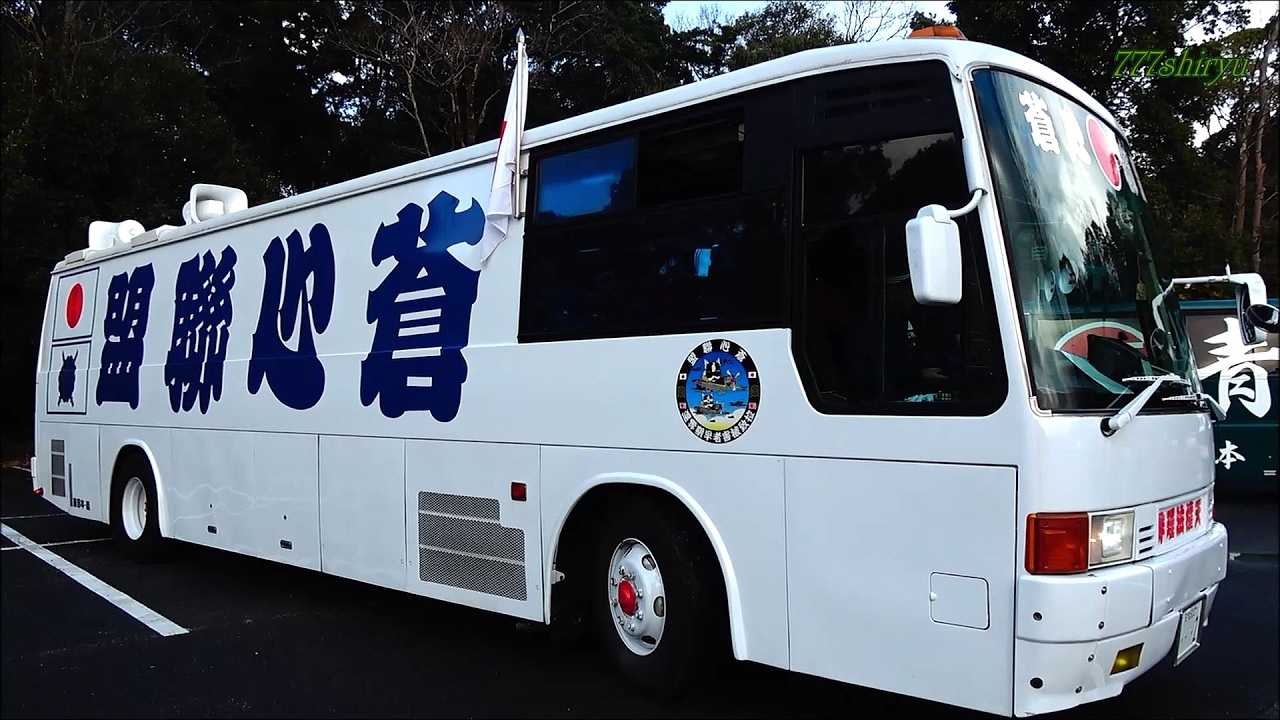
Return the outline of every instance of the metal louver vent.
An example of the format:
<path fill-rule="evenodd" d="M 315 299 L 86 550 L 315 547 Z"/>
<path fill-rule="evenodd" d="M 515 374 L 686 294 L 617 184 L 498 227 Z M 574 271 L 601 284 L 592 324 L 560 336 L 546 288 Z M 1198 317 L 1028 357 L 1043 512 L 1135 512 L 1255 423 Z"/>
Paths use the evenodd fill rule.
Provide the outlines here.
<path fill-rule="evenodd" d="M 1154 525 L 1146 525 L 1138 528 L 1137 539 L 1137 549 L 1135 554 L 1138 560 L 1144 558 L 1151 553 L 1156 544 Z"/>
<path fill-rule="evenodd" d="M 52 438 L 50 459 L 51 485 L 50 491 L 53 496 L 66 497 L 67 493 L 67 468 L 65 450 L 65 440 Z"/>
<path fill-rule="evenodd" d="M 419 521 L 419 574 L 422 581 L 429 582 L 522 601 L 527 599 L 525 576 L 525 535 L 522 529 L 500 525 L 500 505 L 497 499 L 420 491 L 418 497 Z"/>
<path fill-rule="evenodd" d="M 931 88 L 924 81 L 905 79 L 897 81 L 858 84 L 830 89 L 823 94 L 818 107 L 820 120 L 835 120 L 877 111 L 927 105 L 931 99 Z"/>

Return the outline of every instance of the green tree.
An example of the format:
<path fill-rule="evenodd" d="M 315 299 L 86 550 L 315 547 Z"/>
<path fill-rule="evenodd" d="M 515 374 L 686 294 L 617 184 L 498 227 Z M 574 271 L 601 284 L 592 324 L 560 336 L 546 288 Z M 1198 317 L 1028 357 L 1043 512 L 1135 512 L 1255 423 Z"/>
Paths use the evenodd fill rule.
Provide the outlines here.
<path fill-rule="evenodd" d="M 397 125 L 412 128 L 413 140 L 402 131 L 390 136 L 411 156 L 435 155 L 496 136 L 512 72 L 517 28 L 524 30 L 531 64 L 529 125 L 538 125 L 661 90 L 689 79 L 688 71 L 678 58 L 680 48 L 662 16 L 664 2 L 649 0 L 625 3 L 584 0 L 541 2 L 461 2 L 412 3 L 386 0 L 361 4 L 335 25 L 334 43 L 358 59 L 353 75 L 365 98 L 351 118 L 356 127 L 373 121 L 380 130 Z"/>
<path fill-rule="evenodd" d="M 1228 76 L 1212 84 L 1203 79 L 1115 72 L 1120 50 L 1164 50 L 1167 57 L 1235 57 L 1237 52 L 1257 46 L 1259 33 L 1241 29 L 1248 16 L 1242 2 L 1197 0 L 1142 2 L 1135 0 L 1087 3 L 1041 0 L 1024 3 L 973 1 L 948 3 L 960 27 L 970 39 L 1002 46 L 1051 66 L 1109 108 L 1127 132 L 1140 169 L 1157 227 L 1155 238 L 1168 275 L 1202 274 L 1221 271 L 1224 262 L 1242 270 L 1251 264 L 1249 244 L 1243 228 L 1232 226 L 1236 163 L 1207 146 L 1198 148 L 1194 144 L 1195 127 L 1205 126 L 1226 107 L 1241 113 L 1246 83 Z M 1243 136 L 1238 118 L 1234 129 L 1214 142 L 1238 142 Z M 1209 39 L 1195 46 L 1187 39 L 1194 29 Z M 1274 274 L 1267 282 L 1274 288 Z"/>
<path fill-rule="evenodd" d="M 200 76 L 175 55 L 140 53 L 121 40 L 117 30 L 133 21 L 134 8 L 112 3 L 11 2 L 0 3 L 0 127 L 4 136 L 0 161 L 0 265 L 5 271 L 0 296 L 5 312 L 0 315 L 0 376 L 8 378 L 0 418 L 5 437 L 30 437 L 34 410 L 31 388 L 50 269 L 69 252 L 86 246 L 90 221 L 135 219 L 150 227 L 163 223 L 181 224 L 180 211 L 186 190 L 193 182 L 212 181 L 243 187 L 255 199 L 275 195 L 205 91 Z"/>
<path fill-rule="evenodd" d="M 912 17 L 898 8 L 895 3 L 870 0 L 848 0 L 831 9 L 832 4 L 815 0 L 773 0 L 759 10 L 746 12 L 733 19 L 724 20 L 717 14 L 704 14 L 701 25 L 677 33 L 677 40 L 687 48 L 682 58 L 690 67 L 695 77 L 706 78 L 806 50 L 843 44 L 874 41 L 901 35 L 908 27 Z"/>
<path fill-rule="evenodd" d="M 914 11 L 909 22 L 909 29 L 913 31 L 925 28 L 943 25 L 953 27 L 954 23 L 942 20 L 931 14 L 918 11 Z"/>
<path fill-rule="evenodd" d="M 240 0 L 236 2 L 172 1 L 162 2 L 120 2 L 121 8 L 135 8 L 128 23 L 117 36 L 140 52 L 173 55 L 197 73 L 190 79 L 200 84 L 249 156 L 254 157 L 265 179 L 279 198 L 345 180 L 348 176 L 334 161 L 334 150 L 341 141 L 341 120 L 329 109 L 336 89 L 331 76 L 337 72 L 350 72 L 355 61 L 330 43 L 334 19 L 341 16 L 335 1 L 307 2 L 300 0 Z"/>

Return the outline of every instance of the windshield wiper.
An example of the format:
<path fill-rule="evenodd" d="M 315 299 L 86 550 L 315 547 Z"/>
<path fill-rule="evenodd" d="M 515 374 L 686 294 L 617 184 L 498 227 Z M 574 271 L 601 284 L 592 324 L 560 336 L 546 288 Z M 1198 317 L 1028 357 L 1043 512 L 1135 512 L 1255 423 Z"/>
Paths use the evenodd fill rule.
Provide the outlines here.
<path fill-rule="evenodd" d="M 1202 392 L 1165 397 L 1163 400 L 1168 401 L 1191 401 L 1199 403 L 1202 402 L 1210 409 L 1217 420 L 1221 421 L 1226 419 L 1227 413 L 1225 409 L 1209 394 Z"/>
<path fill-rule="evenodd" d="M 1110 437 L 1132 420 L 1150 400 L 1164 383 L 1172 383 L 1191 388 L 1191 382 L 1178 374 L 1169 373 L 1164 375 L 1156 376 L 1138 376 L 1125 378 L 1123 382 L 1128 383 L 1146 382 L 1150 384 L 1119 411 L 1115 415 L 1105 418 L 1101 422 L 1101 431 L 1104 436 Z"/>

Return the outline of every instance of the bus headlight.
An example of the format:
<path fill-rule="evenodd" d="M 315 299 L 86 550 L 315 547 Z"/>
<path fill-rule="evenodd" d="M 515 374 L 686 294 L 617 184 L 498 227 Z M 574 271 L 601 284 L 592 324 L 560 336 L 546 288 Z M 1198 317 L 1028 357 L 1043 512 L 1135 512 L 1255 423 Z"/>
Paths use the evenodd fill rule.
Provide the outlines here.
<path fill-rule="evenodd" d="M 1130 512 L 1092 515 L 1091 522 L 1089 565 L 1094 566 L 1127 561 L 1133 557 L 1134 535 L 1134 513 Z"/>

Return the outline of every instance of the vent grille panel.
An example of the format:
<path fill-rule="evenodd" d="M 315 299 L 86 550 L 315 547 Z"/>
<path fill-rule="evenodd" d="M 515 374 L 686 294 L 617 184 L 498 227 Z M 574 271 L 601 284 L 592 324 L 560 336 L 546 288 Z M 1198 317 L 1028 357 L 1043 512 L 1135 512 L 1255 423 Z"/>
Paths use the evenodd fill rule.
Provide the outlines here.
<path fill-rule="evenodd" d="M 420 546 L 420 564 L 421 580 L 521 601 L 527 600 L 524 564 L 515 564 L 488 558 L 438 551 Z"/>
<path fill-rule="evenodd" d="M 1137 548 L 1136 555 L 1138 559 L 1142 559 L 1151 553 L 1155 546 L 1155 533 L 1151 524 L 1138 528 L 1137 539 Z"/>
<path fill-rule="evenodd" d="M 65 439 L 51 439 L 50 465 L 51 469 L 51 484 L 50 491 L 53 496 L 65 497 L 67 493 L 65 453 Z"/>
<path fill-rule="evenodd" d="M 523 601 L 527 600 L 525 534 L 522 529 L 500 525 L 500 504 L 497 499 L 420 491 L 418 499 L 419 515 L 419 576 L 422 581 Z"/>
<path fill-rule="evenodd" d="M 489 498 L 430 492 L 419 492 L 419 512 L 454 515 L 485 520 L 498 521 L 500 517 L 500 504 L 496 498 Z"/>
<path fill-rule="evenodd" d="M 484 555 L 522 563 L 524 559 L 524 534 L 521 529 L 502 526 L 494 523 L 446 516 L 428 516 L 427 521 L 421 524 L 419 533 L 420 545 L 445 550 Z"/>
<path fill-rule="evenodd" d="M 926 105 L 930 103 L 933 88 L 929 83 L 918 81 L 903 81 L 899 82 L 875 84 L 861 84 L 828 90 L 820 103 L 819 114 L 820 120 L 837 120 L 873 112 L 904 108 L 917 105 Z"/>

